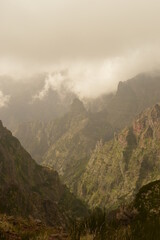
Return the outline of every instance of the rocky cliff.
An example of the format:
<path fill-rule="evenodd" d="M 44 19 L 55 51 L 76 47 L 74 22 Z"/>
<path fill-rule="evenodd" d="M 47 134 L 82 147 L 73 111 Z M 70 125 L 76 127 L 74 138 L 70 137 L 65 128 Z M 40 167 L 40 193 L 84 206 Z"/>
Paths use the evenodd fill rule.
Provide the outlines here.
<path fill-rule="evenodd" d="M 44 165 L 51 166 L 55 168 L 59 173 L 62 177 L 64 182 L 76 193 L 77 183 L 80 177 L 84 171 L 85 167 L 96 144 L 99 139 L 108 140 L 113 136 L 113 130 L 111 126 L 108 122 L 103 113 L 90 113 L 86 111 L 81 101 L 76 98 L 71 106 L 70 111 L 63 117 L 59 119 L 51 121 L 47 124 L 41 122 L 37 123 L 22 124 L 15 133 L 17 137 L 21 139 L 22 143 L 32 155 L 34 157 Z"/>
<path fill-rule="evenodd" d="M 66 186 L 62 184 L 59 178 L 58 173 L 54 171 L 50 168 L 39 166 L 24 149 L 16 138 L 12 136 L 11 132 L 4 128 L 1 121 L 0 123 L 0 213 L 3 213 L 16 216 L 21 216 L 25 218 L 31 216 L 36 219 L 39 219 L 44 222 L 51 225 L 63 225 L 67 222 L 70 217 L 79 217 L 86 213 L 86 208 L 84 204 L 80 201 L 75 198 L 69 191 Z"/>
<path fill-rule="evenodd" d="M 147 107 L 149 107 L 160 101 L 160 79 L 159 74 L 141 74 L 127 81 L 119 83 L 116 94 L 110 96 L 109 101 L 104 96 L 104 101 L 107 101 L 107 104 L 99 103 L 101 111 L 94 112 L 86 111 L 81 101 L 76 98 L 72 105 L 69 112 L 61 118 L 47 122 L 32 122 L 20 125 L 15 134 L 21 141 L 24 146 L 37 161 L 46 165 L 53 166 L 60 174 L 64 182 L 77 194 L 84 195 L 78 189 L 79 180 L 84 173 L 88 171 L 88 162 L 95 148 L 97 149 L 100 145 L 109 140 L 110 140 L 126 126 L 130 126 L 134 117 Z M 132 148 L 134 149 L 137 142 L 131 137 L 135 138 L 133 132 L 131 127 L 131 129 L 124 131 L 129 142 L 133 141 L 134 143 Z M 126 155 L 125 157 L 127 160 L 130 155 L 126 149 Z M 110 151 L 111 145 L 106 151 Z M 117 154 L 122 150 L 116 150 Z"/>
<path fill-rule="evenodd" d="M 86 170 L 79 182 L 78 194 L 86 200 L 92 206 L 98 205 L 104 207 L 111 208 L 115 208 L 119 205 L 124 202 L 130 201 L 141 187 L 149 182 L 160 179 L 160 105 L 156 104 L 155 106 L 144 111 L 135 119 L 130 127 L 124 129 L 119 134 L 115 135 L 114 140 L 105 143 L 99 142 L 86 167 Z"/>

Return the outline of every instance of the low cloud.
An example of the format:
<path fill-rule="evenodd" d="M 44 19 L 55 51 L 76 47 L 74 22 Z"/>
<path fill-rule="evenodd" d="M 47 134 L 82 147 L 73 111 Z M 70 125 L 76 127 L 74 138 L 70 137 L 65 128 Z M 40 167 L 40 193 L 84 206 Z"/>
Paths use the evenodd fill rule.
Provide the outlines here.
<path fill-rule="evenodd" d="M 81 98 L 95 98 L 105 93 L 115 91 L 119 81 L 124 81 L 132 77 L 141 72 L 151 71 L 155 69 L 160 69 L 160 27 L 159 29 L 160 16 L 159 12 L 160 6 L 160 1 L 156 0 L 136 0 L 132 1 L 124 0 L 81 0 L 79 1 L 71 0 L 0 0 L 0 74 L 12 76 L 18 81 L 29 81 L 34 75 L 43 73 L 46 77 L 44 87 L 32 98 L 39 100 L 44 98 L 50 89 L 56 90 L 61 94 L 64 90 L 73 92 Z"/>
<path fill-rule="evenodd" d="M 7 106 L 9 102 L 10 98 L 10 96 L 8 95 L 4 95 L 2 91 L 0 91 L 0 108 Z"/>
<path fill-rule="evenodd" d="M 142 72 L 147 72 L 154 71 L 160 69 L 160 52 L 158 47 L 155 46 L 138 49 L 127 53 L 126 55 L 109 59 L 100 60 L 94 61 L 87 61 L 83 60 L 75 62 L 71 62 L 60 64 L 57 66 L 53 66 L 48 70 L 48 74 L 45 80 L 44 87 L 33 98 L 42 100 L 47 94 L 50 89 L 57 91 L 60 93 L 64 93 L 65 91 L 69 91 L 77 95 L 80 99 L 89 98 L 95 98 L 103 94 L 112 92 L 116 91 L 117 86 L 119 81 L 124 81 L 129 79 Z"/>

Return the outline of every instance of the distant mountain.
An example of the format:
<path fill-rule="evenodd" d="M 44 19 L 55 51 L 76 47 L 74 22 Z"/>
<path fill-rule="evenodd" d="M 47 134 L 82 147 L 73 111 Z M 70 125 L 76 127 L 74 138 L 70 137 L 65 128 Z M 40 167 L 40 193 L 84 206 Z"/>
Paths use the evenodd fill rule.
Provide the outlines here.
<path fill-rule="evenodd" d="M 118 88 L 116 93 L 109 96 L 104 96 L 90 105 L 86 105 L 88 110 L 85 109 L 82 103 L 77 98 L 73 103 L 68 113 L 58 119 L 47 122 L 33 122 L 20 124 L 15 134 L 21 141 L 23 145 L 37 161 L 46 165 L 53 166 L 60 174 L 64 182 L 76 193 L 83 195 L 79 190 L 77 190 L 79 182 L 86 169 L 89 160 L 96 146 L 103 145 L 103 143 L 110 140 L 126 126 L 129 126 L 136 115 L 146 108 L 151 106 L 159 101 L 160 101 L 160 74 L 141 74 L 132 79 L 128 80 L 129 81 L 119 83 Z"/>
<path fill-rule="evenodd" d="M 45 165 L 53 166 L 60 174 L 65 183 L 74 191 L 76 192 L 77 183 L 80 177 L 83 172 L 97 141 L 100 139 L 106 140 L 110 139 L 113 135 L 113 130 L 111 126 L 107 121 L 103 114 L 91 113 L 87 112 L 84 107 L 82 102 L 76 98 L 72 104 L 69 112 L 63 117 L 59 119 L 48 122 L 48 124 L 42 123 L 37 123 L 21 124 L 15 134 L 19 139 L 20 137 L 22 143 L 32 155 L 36 159 Z"/>
<path fill-rule="evenodd" d="M 74 94 L 66 90 L 60 93 L 50 87 L 42 99 L 35 98 L 44 88 L 45 84 L 46 74 L 41 74 L 35 76 L 31 78 L 25 79 L 13 80 L 12 78 L 5 76 L 0 76 L 0 91 L 2 91 L 4 95 L 11 97 L 7 105 L 7 106 L 0 108 L 0 117 L 4 124 L 8 128 L 13 131 L 14 131 L 17 126 L 21 123 L 31 121 L 48 121 L 64 115 L 69 109 L 69 107 L 74 98 Z"/>
<path fill-rule="evenodd" d="M 31 157 L 23 148 L 18 140 L 14 137 L 12 135 L 10 131 L 3 127 L 2 122 L 0 122 L 0 213 L 4 213 L 10 215 L 17 216 L 21 216 L 25 218 L 31 216 L 36 219 L 39 219 L 43 222 L 52 225 L 65 225 L 69 218 L 79 217 L 86 213 L 87 208 L 81 201 L 76 199 L 69 191 L 66 186 L 62 184 L 59 178 L 58 173 L 49 168 L 38 165 Z"/>
<path fill-rule="evenodd" d="M 155 104 L 159 102 L 160 102 L 160 75 L 159 71 L 158 73 L 150 72 L 152 73 L 146 73 L 140 74 L 133 78 L 123 82 L 118 83 L 118 88 L 116 93 L 109 102 L 106 107 L 108 114 L 108 120 L 113 126 L 119 130 L 130 124 L 134 118 L 138 114 L 142 111 L 149 107 L 151 107 Z"/>
<path fill-rule="evenodd" d="M 124 202 L 131 201 L 140 188 L 147 183 L 160 179 L 160 105 L 156 104 L 155 106 L 144 111 L 134 120 L 132 125 L 122 130 L 119 134 L 115 135 L 114 139 L 104 144 L 100 141 L 97 145 L 86 167 L 86 171 L 85 172 L 79 181 L 78 188 L 78 195 L 85 199 L 91 206 L 99 206 L 114 209 Z"/>

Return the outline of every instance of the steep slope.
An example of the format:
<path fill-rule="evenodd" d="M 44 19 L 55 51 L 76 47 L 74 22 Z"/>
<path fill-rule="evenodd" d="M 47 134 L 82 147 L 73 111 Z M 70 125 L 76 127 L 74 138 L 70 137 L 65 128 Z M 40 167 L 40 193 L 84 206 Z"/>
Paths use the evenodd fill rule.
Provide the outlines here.
<path fill-rule="evenodd" d="M 79 182 L 78 191 L 78 195 L 84 198 L 92 206 L 98 205 L 104 207 L 111 208 L 115 208 L 123 202 L 130 201 L 141 187 L 148 182 L 160 179 L 160 105 L 156 104 L 154 107 L 145 111 L 136 118 L 131 127 L 125 129 L 119 134 L 114 136 L 114 140 L 104 143 L 99 142 L 87 165 L 86 170 Z"/>
<path fill-rule="evenodd" d="M 114 97 L 113 96 L 109 103 L 108 103 L 106 108 L 108 113 L 108 121 L 112 123 L 113 126 L 119 130 L 130 124 L 134 117 L 138 115 L 141 111 L 145 110 L 148 107 L 152 107 L 152 106 L 160 101 L 160 73 L 158 72 L 149 72 L 147 73 L 143 73 L 138 75 L 133 78 L 123 82 L 120 82 L 118 85 L 117 91 Z"/>
<path fill-rule="evenodd" d="M 82 216 L 86 212 L 86 207 L 70 193 L 66 186 L 62 185 L 60 181 L 57 173 L 51 169 L 45 167 L 39 166 L 23 148 L 18 140 L 14 137 L 12 135 L 10 131 L 3 127 L 2 122 L 0 122 L 0 213 L 5 213 L 10 215 L 26 217 L 33 216 L 31 217 L 39 219 L 48 224 L 55 225 L 64 225 L 70 217 Z"/>
<path fill-rule="evenodd" d="M 73 240 L 78 234 L 84 239 L 90 239 L 117 240 L 154 240 L 159 240 L 160 232 L 160 185 L 160 180 L 149 183 L 142 187 L 136 195 L 134 200 L 127 205 L 123 205 L 119 208 L 113 211 L 108 214 L 103 210 L 96 208 L 93 210 L 87 218 L 83 219 L 79 222 L 75 223 L 72 232 Z"/>
<path fill-rule="evenodd" d="M 160 74 L 148 74 L 141 74 L 132 79 L 119 84 L 116 94 L 100 99 L 103 101 L 98 101 L 99 107 L 96 101 L 90 109 L 94 108 L 94 112 L 90 112 L 85 110 L 81 102 L 76 99 L 74 101 L 70 111 L 65 116 L 47 123 L 41 122 L 33 122 L 20 125 L 15 134 L 21 141 L 23 145 L 38 162 L 55 167 L 62 177 L 64 182 L 77 194 L 77 185 L 81 176 L 85 170 L 89 159 L 98 141 L 107 141 L 113 138 L 114 132 L 118 132 L 126 126 L 130 125 L 135 116 L 147 107 L 160 101 Z M 95 110 L 95 106 L 97 106 L 97 113 Z"/>
<path fill-rule="evenodd" d="M 106 121 L 105 115 L 101 114 L 93 113 L 88 113 L 85 109 L 81 101 L 77 99 L 75 99 L 72 105 L 69 113 L 62 118 L 52 121 L 45 125 L 44 123 L 31 123 L 27 125 L 22 124 L 16 133 L 16 136 L 21 139 L 22 143 L 32 155 L 35 158 L 40 161 L 45 165 L 53 166 L 59 172 L 63 179 L 65 183 L 70 186 L 70 188 L 76 192 L 77 183 L 81 175 L 85 169 L 85 167 L 92 151 L 95 147 L 96 143 L 99 139 L 108 140 L 113 136 L 113 130 L 110 124 Z"/>

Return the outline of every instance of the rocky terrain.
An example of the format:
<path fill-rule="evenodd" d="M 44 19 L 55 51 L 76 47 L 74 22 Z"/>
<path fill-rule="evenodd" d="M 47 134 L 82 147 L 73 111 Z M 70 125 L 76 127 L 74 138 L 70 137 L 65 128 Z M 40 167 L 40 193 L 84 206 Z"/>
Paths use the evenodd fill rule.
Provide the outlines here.
<path fill-rule="evenodd" d="M 109 225 L 105 223 L 105 229 L 113 239 L 127 239 L 125 235 L 131 236 L 136 234 L 132 239 L 140 239 L 142 228 L 148 235 L 147 229 L 158 228 L 159 203 L 160 155 L 160 105 L 155 103 L 159 101 L 159 77 L 153 75 L 151 79 L 145 74 L 120 84 L 116 94 L 109 97 L 106 104 L 102 101 L 101 109 L 93 112 L 86 108 L 82 102 L 76 98 L 67 113 L 62 117 L 48 121 L 32 121 L 28 123 L 21 123 L 14 134 L 22 141 L 22 145 L 26 147 L 30 154 L 27 153 L 16 138 L 0 123 L 0 212 L 7 223 L 9 215 L 16 219 L 23 218 L 17 224 L 26 219 L 28 226 L 33 224 L 39 233 L 48 237 L 57 235 L 61 240 L 59 233 L 54 232 L 56 226 L 63 226 L 63 230 L 71 220 L 84 216 L 88 213 L 87 207 L 71 193 L 66 186 L 62 184 L 61 179 L 76 194 L 92 208 L 97 207 L 105 208 L 113 216 L 117 226 Z M 101 210 L 95 210 L 88 221 L 100 221 L 100 226 L 99 234 L 102 230 L 101 225 L 105 215 Z M 79 228 L 81 221 L 78 220 L 78 229 L 73 223 L 72 234 L 79 234 Z M 9 233 L 17 235 L 15 227 L 10 225 Z M 7 233 L 0 227 L 0 234 L 8 237 Z M 44 224 L 55 226 L 50 230 L 43 225 Z M 87 239 L 95 235 L 94 229 L 92 235 L 82 236 Z M 40 164 L 39 166 L 31 157 L 30 153 Z M 20 228 L 23 230 L 23 223 Z M 152 218 L 156 218 L 155 223 Z M 37 223 L 42 225 L 37 227 Z M 28 234 L 32 234 L 29 229 Z M 148 239 L 152 239 L 152 234 Z"/>
<path fill-rule="evenodd" d="M 77 182 L 84 170 L 91 153 L 99 139 L 108 140 L 113 136 L 113 130 L 111 126 L 105 117 L 105 114 L 93 113 L 88 113 L 79 99 L 75 99 L 71 106 L 70 111 L 63 117 L 57 120 L 51 121 L 47 124 L 41 122 L 37 123 L 36 122 L 27 124 L 21 124 L 15 134 L 21 141 L 22 143 L 37 161 L 45 165 L 54 167 L 59 173 L 62 177 L 64 182 L 73 190 L 76 191 Z"/>
<path fill-rule="evenodd" d="M 131 201 L 140 188 L 144 185 L 152 181 L 160 179 L 160 105 L 156 104 L 155 106 L 146 110 L 136 117 L 131 126 L 124 129 L 119 134 L 115 135 L 114 140 L 105 143 L 99 142 L 96 147 L 86 167 L 86 170 L 79 182 L 78 195 L 82 197 L 92 206 L 99 206 L 109 208 L 116 208 L 124 202 Z"/>
<path fill-rule="evenodd" d="M 160 79 L 159 74 L 148 73 L 146 74 L 141 74 L 132 79 L 124 82 L 120 82 L 116 93 L 109 96 L 104 96 L 100 99 L 94 100 L 87 111 L 86 109 L 80 100 L 76 99 L 71 106 L 69 112 L 62 117 L 48 122 L 37 121 L 20 124 L 15 133 L 29 153 L 41 164 L 54 167 L 61 176 L 63 180 L 70 188 L 74 193 L 82 195 L 78 189 L 79 181 L 86 170 L 86 168 L 95 148 L 103 143 L 112 139 L 114 135 L 119 133 L 125 126 L 129 126 L 136 115 L 146 108 L 160 101 Z"/>
<path fill-rule="evenodd" d="M 39 166 L 24 149 L 16 138 L 12 136 L 11 132 L 4 128 L 1 121 L 0 124 L 0 213 L 16 216 L 20 216 L 24 218 L 33 217 L 31 218 L 37 219 L 49 225 L 58 226 L 56 225 L 65 226 L 69 220 L 69 219 L 83 216 L 86 212 L 87 208 L 81 201 L 76 199 L 73 194 L 70 193 L 66 186 L 61 183 L 57 172 L 56 172 L 50 168 Z"/>

